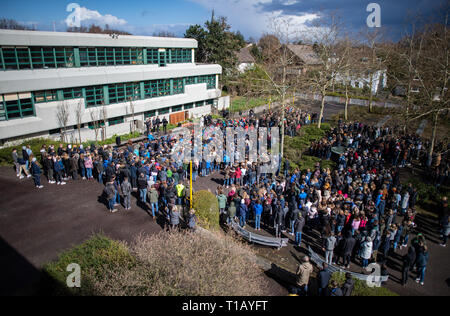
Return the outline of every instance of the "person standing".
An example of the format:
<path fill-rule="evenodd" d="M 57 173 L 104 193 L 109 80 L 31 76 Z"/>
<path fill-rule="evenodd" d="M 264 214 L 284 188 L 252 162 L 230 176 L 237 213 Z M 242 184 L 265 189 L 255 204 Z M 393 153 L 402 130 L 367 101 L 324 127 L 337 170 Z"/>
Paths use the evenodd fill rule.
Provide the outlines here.
<path fill-rule="evenodd" d="M 366 268 L 368 265 L 369 260 L 372 256 L 372 253 L 373 245 L 371 237 L 366 237 L 362 244 L 361 245 L 361 252 L 362 264 L 362 268 Z"/>
<path fill-rule="evenodd" d="M 348 272 L 344 275 L 346 276 L 346 280 L 344 284 L 341 289 L 342 289 L 342 296 L 351 296 L 351 295 L 353 291 L 355 282 L 349 272 Z"/>
<path fill-rule="evenodd" d="M 416 283 L 420 283 L 423 287 L 424 283 L 425 272 L 429 257 L 427 246 L 422 243 L 420 243 L 420 249 L 417 255 L 416 263 L 417 269 L 417 274 Z"/>
<path fill-rule="evenodd" d="M 260 201 L 258 200 L 254 205 L 253 207 L 255 215 L 255 228 L 258 232 L 260 230 L 260 226 L 261 218 L 263 210 L 263 208 Z"/>
<path fill-rule="evenodd" d="M 450 235 L 450 215 L 446 216 L 443 216 L 441 222 L 441 227 L 442 243 L 440 243 L 440 246 L 446 247 L 446 243 L 449 235 Z"/>
<path fill-rule="evenodd" d="M 36 188 L 40 188 L 39 189 L 43 188 L 43 185 L 41 185 L 40 179 L 42 172 L 41 168 L 40 167 L 37 162 L 35 157 L 33 157 L 32 160 L 31 167 L 31 171 Z"/>
<path fill-rule="evenodd" d="M 330 232 L 327 237 L 326 236 L 325 243 L 323 249 L 325 252 L 325 262 L 330 265 L 332 264 L 334 248 L 335 248 L 336 244 L 337 241 L 335 235 L 334 237 L 334 232 Z"/>
<path fill-rule="evenodd" d="M 301 246 L 302 234 L 303 229 L 305 224 L 305 218 L 301 215 L 303 214 L 299 212 L 296 220 L 295 221 L 294 226 L 295 238 L 295 242 L 299 248 Z"/>
<path fill-rule="evenodd" d="M 324 292 L 328 285 L 331 278 L 331 273 L 328 269 L 328 264 L 323 262 L 322 269 L 318 274 L 318 295 L 320 296 L 324 295 Z"/>
<path fill-rule="evenodd" d="M 297 270 L 297 287 L 307 296 L 308 292 L 308 288 L 309 280 L 310 276 L 313 271 L 313 267 L 309 261 L 309 257 L 305 255 L 302 259 L 302 263 L 299 266 Z"/>
<path fill-rule="evenodd" d="M 412 245 L 408 250 L 407 254 L 404 255 L 402 259 L 403 264 L 402 269 L 402 276 L 401 285 L 406 286 L 409 276 L 409 272 L 412 267 L 414 262 L 415 262 L 416 256 L 415 248 Z"/>
<path fill-rule="evenodd" d="M 158 199 L 159 201 L 159 195 L 155 185 L 153 185 L 148 193 L 150 205 L 152 210 L 152 216 L 154 220 L 158 214 L 159 210 Z"/>
<path fill-rule="evenodd" d="M 125 210 L 130 210 L 131 208 L 131 198 L 132 188 L 130 182 L 128 181 L 128 177 L 124 177 L 123 181 L 121 184 L 121 189 L 123 196 L 124 200 L 124 204 Z"/>
<path fill-rule="evenodd" d="M 138 187 L 140 194 L 140 201 L 145 205 L 146 202 L 147 188 L 148 185 L 147 180 L 144 174 L 145 173 L 141 173 L 138 179 Z"/>
<path fill-rule="evenodd" d="M 114 208 L 115 194 L 114 180 L 112 180 L 110 179 L 106 184 L 105 188 L 104 189 L 105 198 L 107 199 L 108 204 L 108 208 L 111 213 L 114 213 L 118 211 L 118 210 Z"/>

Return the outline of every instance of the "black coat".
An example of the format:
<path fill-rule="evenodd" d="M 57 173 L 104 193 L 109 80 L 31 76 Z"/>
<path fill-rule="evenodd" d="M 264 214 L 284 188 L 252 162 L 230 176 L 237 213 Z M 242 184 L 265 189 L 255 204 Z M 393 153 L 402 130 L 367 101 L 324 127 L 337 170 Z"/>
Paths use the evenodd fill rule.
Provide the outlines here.
<path fill-rule="evenodd" d="M 322 269 L 318 274 L 318 284 L 319 288 L 326 288 L 331 278 L 331 273 L 327 270 L 329 269 Z"/>

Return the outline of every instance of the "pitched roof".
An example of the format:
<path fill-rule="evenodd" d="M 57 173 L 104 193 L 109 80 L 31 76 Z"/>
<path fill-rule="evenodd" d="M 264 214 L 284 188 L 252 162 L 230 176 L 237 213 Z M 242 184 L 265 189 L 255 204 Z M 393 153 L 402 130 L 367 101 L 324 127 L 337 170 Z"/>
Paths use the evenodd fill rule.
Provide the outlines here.
<path fill-rule="evenodd" d="M 255 63 L 255 59 L 254 58 L 250 52 L 250 47 L 251 49 L 252 44 L 250 44 L 245 47 L 241 49 L 237 52 L 236 53 L 239 63 Z"/>
<path fill-rule="evenodd" d="M 321 61 L 310 45 L 300 45 L 288 44 L 287 46 L 290 51 L 291 51 L 308 65 L 314 65 L 321 64 Z"/>

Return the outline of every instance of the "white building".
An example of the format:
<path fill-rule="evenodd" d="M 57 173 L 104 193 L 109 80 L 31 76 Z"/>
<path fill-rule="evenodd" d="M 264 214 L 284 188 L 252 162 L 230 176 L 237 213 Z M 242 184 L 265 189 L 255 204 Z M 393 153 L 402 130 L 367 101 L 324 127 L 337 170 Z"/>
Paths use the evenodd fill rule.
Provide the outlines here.
<path fill-rule="evenodd" d="M 237 68 L 240 73 L 244 73 L 247 70 L 253 68 L 255 64 L 255 60 L 250 51 L 252 44 L 250 44 L 240 49 L 236 54 L 236 55 L 238 59 L 238 64 Z"/>
<path fill-rule="evenodd" d="M 193 39 L 149 37 L 99 34 L 0 30 L 0 144 L 11 141 L 34 137 L 57 137 L 62 127 L 57 118 L 58 107 L 65 103 L 69 107 L 68 128 L 74 130 L 77 124 L 77 108 L 81 102 L 82 141 L 95 139 L 91 113 L 97 118 L 101 112 L 107 115 L 107 125 L 104 129 L 106 138 L 115 134 L 130 133 L 131 123 L 141 127 L 146 118 L 158 116 L 162 119 L 163 115 L 173 124 L 181 120 L 210 113 L 212 105 L 216 105 L 221 92 L 218 88 L 218 77 L 222 70 L 220 65 L 195 64 L 194 57 L 197 41 Z M 131 108 L 130 100 L 134 108 L 134 122 Z"/>

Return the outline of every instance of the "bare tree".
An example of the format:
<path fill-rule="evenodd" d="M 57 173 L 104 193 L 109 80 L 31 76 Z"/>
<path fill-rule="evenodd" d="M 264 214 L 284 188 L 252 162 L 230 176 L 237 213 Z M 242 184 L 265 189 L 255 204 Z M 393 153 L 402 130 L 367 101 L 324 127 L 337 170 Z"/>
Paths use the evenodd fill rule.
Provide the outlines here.
<path fill-rule="evenodd" d="M 100 127 L 101 115 L 100 111 L 97 108 L 90 110 L 90 116 L 92 125 L 94 130 L 95 136 L 95 140 L 98 141 L 98 135 Z"/>
<path fill-rule="evenodd" d="M 77 128 L 79 136 L 79 140 L 80 144 L 82 143 L 81 132 L 82 117 L 83 111 L 83 104 L 84 104 L 83 100 L 80 100 L 78 103 L 76 108 L 75 109 L 75 114 L 77 122 Z"/>
<path fill-rule="evenodd" d="M 70 115 L 69 108 L 66 102 L 62 102 L 57 108 L 56 111 L 56 115 L 59 125 L 61 128 L 61 134 L 60 132 L 61 137 L 61 141 L 64 142 L 66 141 L 66 134 L 67 126 L 69 119 Z"/>
<path fill-rule="evenodd" d="M 135 109 L 133 101 L 131 97 L 130 98 L 130 109 L 132 116 L 131 133 L 134 133 L 135 131 Z"/>
<path fill-rule="evenodd" d="M 318 126 L 320 129 L 324 111 L 326 94 L 331 87 L 336 77 L 345 69 L 346 63 L 346 58 L 339 58 L 339 51 L 343 47 L 339 45 L 342 38 L 342 26 L 339 20 L 336 16 L 332 15 L 330 16 L 315 22 L 315 27 L 312 33 L 312 37 L 317 44 L 316 53 L 322 63 L 314 69 L 307 72 L 307 75 L 300 79 L 301 81 L 305 82 L 306 86 L 310 87 L 315 91 L 319 92 L 321 96 L 321 107 L 318 122 Z"/>
<path fill-rule="evenodd" d="M 101 119 L 103 123 L 102 131 L 103 130 L 102 136 L 102 140 L 103 142 L 106 138 L 106 128 L 108 119 L 107 106 L 105 105 L 103 105 L 101 109 Z"/>

